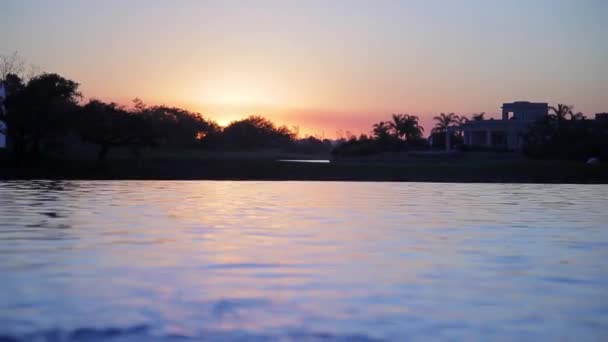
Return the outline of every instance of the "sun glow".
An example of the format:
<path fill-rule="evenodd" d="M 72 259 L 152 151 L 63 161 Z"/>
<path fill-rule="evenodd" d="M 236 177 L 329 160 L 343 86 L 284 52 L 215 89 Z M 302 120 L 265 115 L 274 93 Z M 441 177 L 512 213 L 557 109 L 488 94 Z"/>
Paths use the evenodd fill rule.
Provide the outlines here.
<path fill-rule="evenodd" d="M 205 102 L 216 104 L 237 106 L 248 105 L 255 105 L 270 104 L 273 102 L 269 96 L 266 96 L 256 89 L 246 89 L 232 88 L 230 89 L 217 89 L 207 93 L 203 98 Z"/>
<path fill-rule="evenodd" d="M 266 77 L 258 77 L 254 74 L 243 72 L 244 73 L 234 74 L 230 73 L 209 79 L 199 87 L 198 91 L 201 98 L 205 103 L 220 105 L 237 106 L 277 105 L 280 101 L 280 95 L 276 88 L 278 82 L 275 82 L 266 75 Z"/>
<path fill-rule="evenodd" d="M 220 118 L 216 120 L 217 124 L 221 126 L 221 127 L 225 127 L 229 125 L 233 120 L 221 118 Z"/>

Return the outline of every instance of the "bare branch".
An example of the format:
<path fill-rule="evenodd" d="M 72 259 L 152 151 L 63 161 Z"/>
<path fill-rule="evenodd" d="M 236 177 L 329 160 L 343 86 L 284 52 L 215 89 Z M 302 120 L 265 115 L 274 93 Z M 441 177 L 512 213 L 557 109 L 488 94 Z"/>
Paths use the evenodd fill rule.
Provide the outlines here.
<path fill-rule="evenodd" d="M 26 62 L 24 58 L 19 55 L 17 51 L 9 55 L 0 55 L 0 79 L 5 79 L 6 75 L 11 74 L 21 75 L 25 71 Z"/>

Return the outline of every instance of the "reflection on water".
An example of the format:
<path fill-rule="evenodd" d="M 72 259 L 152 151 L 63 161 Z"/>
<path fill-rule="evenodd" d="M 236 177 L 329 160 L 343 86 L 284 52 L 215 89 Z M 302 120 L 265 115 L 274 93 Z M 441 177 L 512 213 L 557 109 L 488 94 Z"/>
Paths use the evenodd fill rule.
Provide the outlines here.
<path fill-rule="evenodd" d="M 325 164 L 330 163 L 330 160 L 324 159 L 312 160 L 314 159 L 280 159 L 279 162 L 284 162 L 303 163 L 318 163 Z"/>
<path fill-rule="evenodd" d="M 590 340 L 608 337 L 608 186 L 397 183 L 266 182 L 0 182 L 0 336 L 44 340 L 181 340 L 185 338 L 220 340 L 378 340 L 476 339 L 522 340 L 553 339 Z"/>

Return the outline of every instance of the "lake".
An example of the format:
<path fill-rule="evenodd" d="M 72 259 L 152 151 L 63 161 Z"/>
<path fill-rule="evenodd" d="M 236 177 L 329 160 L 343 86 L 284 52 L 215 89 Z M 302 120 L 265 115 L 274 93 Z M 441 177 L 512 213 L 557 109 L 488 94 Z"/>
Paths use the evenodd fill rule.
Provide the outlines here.
<path fill-rule="evenodd" d="M 173 181 L 0 181 L 0 340 L 75 341 L 176 341 L 201 340 L 243 341 L 508 340 L 608 340 L 608 185 L 458 184 L 416 183 Z"/>

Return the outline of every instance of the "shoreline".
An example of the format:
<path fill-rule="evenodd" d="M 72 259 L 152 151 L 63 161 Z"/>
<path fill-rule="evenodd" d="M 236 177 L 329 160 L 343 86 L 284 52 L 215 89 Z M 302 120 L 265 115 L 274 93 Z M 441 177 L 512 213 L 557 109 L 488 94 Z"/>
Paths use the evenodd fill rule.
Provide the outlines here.
<path fill-rule="evenodd" d="M 103 167 L 95 166 L 94 161 L 55 159 L 50 159 L 25 167 L 16 167 L 5 160 L 0 162 L 0 180 L 173 180 L 306 181 L 416 182 L 466 183 L 597 184 L 608 184 L 608 164 L 588 165 L 582 162 L 520 159 L 494 160 L 469 159 L 461 160 L 416 160 L 404 162 L 386 161 L 334 161 L 330 163 L 280 162 L 275 159 L 267 159 L 171 158 L 143 158 L 139 160 L 114 158 L 108 160 Z"/>

